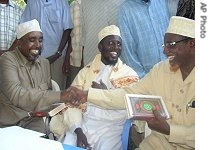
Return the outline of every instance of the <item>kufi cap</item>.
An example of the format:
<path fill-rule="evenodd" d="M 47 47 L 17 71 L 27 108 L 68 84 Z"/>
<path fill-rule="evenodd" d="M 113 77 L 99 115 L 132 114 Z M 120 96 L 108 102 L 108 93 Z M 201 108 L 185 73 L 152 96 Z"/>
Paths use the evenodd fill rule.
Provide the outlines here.
<path fill-rule="evenodd" d="M 42 32 L 40 28 L 39 23 L 36 19 L 34 19 L 20 24 L 17 26 L 17 39 L 19 39 L 28 33 L 33 31 L 37 31 Z"/>
<path fill-rule="evenodd" d="M 188 37 L 195 38 L 195 22 L 194 20 L 183 17 L 177 16 L 172 16 L 170 19 L 169 25 L 166 33 L 171 33 L 180 35 Z"/>
<path fill-rule="evenodd" d="M 116 35 L 121 37 L 119 28 L 115 25 L 109 25 L 111 26 L 107 26 L 100 31 L 98 35 L 99 41 L 99 42 L 104 38 L 107 36 L 112 35 Z"/>

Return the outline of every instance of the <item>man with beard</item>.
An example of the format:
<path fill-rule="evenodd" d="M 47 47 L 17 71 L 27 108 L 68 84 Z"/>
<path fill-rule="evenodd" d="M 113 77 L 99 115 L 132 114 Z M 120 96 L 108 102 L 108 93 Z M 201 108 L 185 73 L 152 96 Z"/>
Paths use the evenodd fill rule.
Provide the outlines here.
<path fill-rule="evenodd" d="M 0 99 L 0 128 L 4 127 L 13 126 L 18 126 L 40 132 L 45 133 L 45 128 L 44 121 L 42 117 L 31 117 L 31 112 L 42 110 L 47 107 L 54 103 L 63 102 L 69 102 L 70 98 L 73 100 L 74 96 L 70 89 L 62 91 L 52 91 L 52 88 L 49 61 L 41 56 L 40 57 L 42 47 L 43 37 L 38 21 L 34 19 L 23 23 L 17 26 L 17 37 L 18 47 L 13 51 L 9 51 L 4 53 L 0 58 Z"/>
<path fill-rule="evenodd" d="M 62 117 L 64 118 L 64 125 L 68 126 L 67 132 L 64 141 L 65 144 L 75 145 L 86 148 L 91 147 L 96 150 L 109 150 L 114 149 L 118 150 L 122 148 L 121 138 L 123 126 L 125 122 L 127 117 L 125 108 L 121 109 L 110 107 L 106 108 L 102 108 L 98 106 L 93 103 L 86 103 L 87 107 L 83 114 L 81 110 L 76 108 L 70 108 L 63 112 L 63 116 L 56 115 L 57 118 Z M 137 82 L 139 78 L 136 72 L 131 68 L 122 62 L 119 58 L 122 50 L 121 47 L 121 38 L 120 31 L 118 27 L 114 25 L 111 25 L 104 28 L 100 31 L 98 35 L 99 41 L 98 47 L 100 54 L 96 55 L 95 59 L 80 71 L 71 85 L 81 88 L 79 89 L 87 90 L 91 87 L 95 88 L 111 90 L 118 88 L 122 88 L 128 86 Z M 64 128 L 60 122 L 60 128 Z M 53 123 L 54 118 L 52 118 L 51 123 Z M 121 102 L 125 101 L 122 97 Z M 76 112 L 79 114 L 76 117 Z M 54 125 L 55 129 L 56 127 L 55 123 Z M 75 121 L 73 118 L 74 115 Z"/>
<path fill-rule="evenodd" d="M 155 65 L 149 73 L 136 84 L 122 89 L 109 90 L 105 90 L 90 88 L 86 91 L 81 91 L 80 96 L 78 95 L 77 105 L 79 101 L 82 103 L 88 102 L 106 108 L 111 107 L 121 109 L 125 108 L 125 102 L 121 101 L 126 93 L 161 95 L 171 117 L 167 120 L 161 116 L 157 110 L 153 110 L 155 117 L 151 119 L 146 120 L 150 129 L 152 130 L 150 135 L 146 137 L 143 141 L 139 141 L 139 150 L 172 150 L 176 149 L 183 150 L 188 150 L 195 149 L 195 21 L 187 18 L 177 16 L 173 16 L 170 20 L 168 28 L 164 37 L 164 54 L 169 58 Z M 82 98 L 80 98 L 82 92 L 84 94 Z M 76 91 L 79 93 L 79 89 Z"/>

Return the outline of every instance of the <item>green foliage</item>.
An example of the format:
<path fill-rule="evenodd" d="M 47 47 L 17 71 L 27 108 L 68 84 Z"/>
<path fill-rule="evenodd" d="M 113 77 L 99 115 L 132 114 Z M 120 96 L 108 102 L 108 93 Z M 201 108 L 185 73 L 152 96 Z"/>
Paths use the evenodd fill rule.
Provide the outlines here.
<path fill-rule="evenodd" d="M 68 0 L 69 5 L 72 1 L 75 1 L 73 0 Z"/>
<path fill-rule="evenodd" d="M 26 4 L 25 4 L 24 0 L 13 0 L 14 2 L 22 8 L 24 8 Z"/>

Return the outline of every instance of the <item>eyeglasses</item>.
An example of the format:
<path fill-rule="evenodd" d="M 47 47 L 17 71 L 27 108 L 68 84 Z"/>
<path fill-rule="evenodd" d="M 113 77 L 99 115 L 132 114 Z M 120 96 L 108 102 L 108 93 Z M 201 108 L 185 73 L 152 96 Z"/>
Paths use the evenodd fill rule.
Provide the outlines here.
<path fill-rule="evenodd" d="M 174 47 L 176 44 L 190 39 L 191 38 L 185 38 L 187 39 L 182 39 L 182 40 L 168 43 L 162 44 L 162 47 L 165 48 L 165 47 L 169 49 L 175 48 Z"/>

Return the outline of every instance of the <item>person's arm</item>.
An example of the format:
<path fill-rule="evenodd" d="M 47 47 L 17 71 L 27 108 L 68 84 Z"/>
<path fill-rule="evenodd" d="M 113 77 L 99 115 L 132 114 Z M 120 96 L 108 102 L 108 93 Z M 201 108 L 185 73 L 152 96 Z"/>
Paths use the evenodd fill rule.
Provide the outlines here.
<path fill-rule="evenodd" d="M 71 36 L 69 36 L 68 45 L 65 56 L 64 63 L 63 61 L 62 71 L 64 75 L 70 75 L 70 55 L 72 51 L 71 38 Z"/>
<path fill-rule="evenodd" d="M 7 97 L 12 103 L 14 105 L 23 109 L 24 110 L 28 111 L 37 110 L 41 109 L 43 107 L 51 105 L 51 104 L 56 102 L 60 102 L 60 92 L 53 92 L 49 90 L 47 90 L 47 88 L 50 84 L 51 80 L 49 67 L 47 67 L 48 65 L 45 66 L 45 76 L 43 76 L 46 80 L 46 82 L 41 85 L 44 88 L 42 90 L 37 88 L 31 88 L 31 86 L 28 87 L 28 89 L 26 85 L 29 83 L 21 83 L 21 82 L 20 78 L 24 78 L 26 77 L 26 81 L 28 77 L 27 72 L 23 73 L 22 74 L 19 66 L 18 59 L 19 58 L 15 58 L 8 55 L 4 55 L 0 60 L 0 73 L 1 71 L 0 78 L 1 78 L 0 85 L 1 90 L 5 97 Z M 24 73 L 27 76 L 24 77 Z"/>
<path fill-rule="evenodd" d="M 39 80 L 44 80 L 40 86 L 40 88 L 36 87 L 32 88 L 31 84 L 34 84 L 32 83 L 26 83 L 26 82 L 30 78 L 28 74 L 28 71 L 20 68 L 20 64 L 18 63 L 19 59 L 8 54 L 8 55 L 1 56 L 0 61 L 0 73 L 1 71 L 0 78 L 0 89 L 3 95 L 9 99 L 7 100 L 10 100 L 12 104 L 24 110 L 29 111 L 42 110 L 42 109 L 47 107 L 54 103 L 61 102 L 70 102 L 70 101 L 75 99 L 77 95 L 70 89 L 67 89 L 63 91 L 53 91 L 50 89 L 51 81 L 49 62 L 46 59 L 45 62 L 41 63 L 42 68 L 40 68 L 40 73 L 42 77 L 43 78 Z M 20 78 L 24 78 L 26 81 L 24 81 Z"/>
<path fill-rule="evenodd" d="M 151 129 L 169 136 L 169 142 L 183 144 L 183 145 L 187 145 L 192 148 L 195 148 L 195 126 L 193 125 L 189 126 L 183 125 L 177 125 L 168 123 L 165 118 L 161 116 L 159 112 L 157 110 L 153 110 L 153 112 L 155 116 L 156 117 L 148 120 L 147 119 L 148 127 Z"/>
<path fill-rule="evenodd" d="M 61 41 L 57 51 L 56 52 L 56 53 L 51 56 L 46 59 L 48 59 L 50 63 L 52 63 L 58 59 L 62 54 L 65 46 L 68 40 L 69 40 L 70 32 L 71 34 L 71 29 L 66 29 L 63 33 Z"/>
<path fill-rule="evenodd" d="M 81 128 L 77 128 L 75 131 L 75 132 L 77 136 L 77 146 L 80 147 L 85 148 L 89 150 L 91 149 L 90 145 L 87 141 L 87 137 L 86 136 L 83 132 Z"/>

